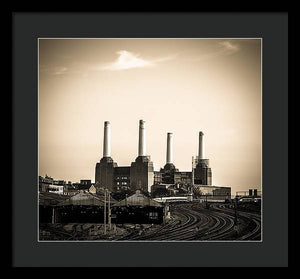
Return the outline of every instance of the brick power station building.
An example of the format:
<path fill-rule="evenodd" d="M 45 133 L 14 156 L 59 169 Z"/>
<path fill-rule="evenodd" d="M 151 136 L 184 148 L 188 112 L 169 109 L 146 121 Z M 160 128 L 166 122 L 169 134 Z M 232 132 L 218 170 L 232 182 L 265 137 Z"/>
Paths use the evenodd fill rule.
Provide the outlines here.
<path fill-rule="evenodd" d="M 167 143 L 166 162 L 165 166 L 158 171 L 154 171 L 153 163 L 151 160 L 150 156 L 146 155 L 146 130 L 145 121 L 141 120 L 139 122 L 139 138 L 138 155 L 135 160 L 130 166 L 118 166 L 111 156 L 111 146 L 110 142 L 111 136 L 111 127 L 108 121 L 104 122 L 103 156 L 100 161 L 96 163 L 95 174 L 95 187 L 106 188 L 112 192 L 124 189 L 129 189 L 133 191 L 140 190 L 144 192 L 150 192 L 153 185 L 166 184 L 183 184 L 207 186 L 212 186 L 212 172 L 209 166 L 209 159 L 205 159 L 204 148 L 204 135 L 201 131 L 199 134 L 199 147 L 198 156 L 193 158 L 192 171 L 190 172 L 182 172 L 177 169 L 173 163 L 173 133 L 167 133 Z M 222 188 L 226 188 L 230 189 L 230 187 L 219 187 Z"/>
<path fill-rule="evenodd" d="M 149 192 L 154 182 L 154 173 L 153 162 L 151 162 L 150 156 L 146 156 L 146 134 L 145 121 L 140 120 L 139 125 L 139 141 L 138 156 L 135 161 L 131 163 L 131 166 L 120 167 L 115 163 L 111 157 L 110 143 L 111 131 L 110 124 L 108 121 L 104 122 L 103 156 L 99 163 L 96 164 L 95 177 L 95 183 L 96 187 L 103 187 L 108 189 L 111 191 L 116 191 L 122 189 L 140 190 L 144 192 Z"/>

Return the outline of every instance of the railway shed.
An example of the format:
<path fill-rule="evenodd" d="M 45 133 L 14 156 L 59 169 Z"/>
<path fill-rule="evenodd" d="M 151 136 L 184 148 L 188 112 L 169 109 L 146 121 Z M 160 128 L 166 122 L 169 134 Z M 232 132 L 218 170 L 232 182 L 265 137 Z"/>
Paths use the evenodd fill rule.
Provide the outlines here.
<path fill-rule="evenodd" d="M 104 193 L 100 192 L 96 194 L 90 193 L 82 189 L 80 192 L 73 196 L 68 196 L 45 192 L 39 192 L 39 217 L 40 223 L 96 223 L 102 223 L 104 219 Z M 112 198 L 110 198 L 110 204 L 112 205 L 117 202 Z M 105 204 L 108 206 L 108 199 Z"/>
<path fill-rule="evenodd" d="M 164 206 L 141 193 L 138 189 L 136 193 L 116 203 L 112 207 L 112 214 L 114 217 L 114 223 L 119 223 L 147 224 L 151 223 L 156 224 L 161 224 L 164 220 Z"/>
<path fill-rule="evenodd" d="M 87 191 L 80 191 L 79 193 L 69 198 L 56 205 L 55 214 L 56 215 L 55 222 L 64 223 L 103 223 L 104 219 L 104 196 L 102 193 L 96 194 L 91 193 Z M 111 205 L 116 202 L 114 199 L 110 198 L 110 203 Z M 108 202 L 106 199 L 106 207 Z"/>
<path fill-rule="evenodd" d="M 40 223 L 51 223 L 52 219 L 53 211 L 56 205 L 64 201 L 70 197 L 62 195 L 61 195 L 49 192 L 39 192 L 39 217 Z"/>

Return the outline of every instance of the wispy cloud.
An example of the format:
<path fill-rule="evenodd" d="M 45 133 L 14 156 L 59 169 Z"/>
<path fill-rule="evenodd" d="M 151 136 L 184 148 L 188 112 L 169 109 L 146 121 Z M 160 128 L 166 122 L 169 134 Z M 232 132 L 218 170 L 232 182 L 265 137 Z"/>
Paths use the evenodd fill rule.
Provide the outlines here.
<path fill-rule="evenodd" d="M 223 47 L 222 52 L 225 54 L 232 54 L 240 50 L 240 48 L 238 44 L 233 44 L 232 42 L 228 41 L 222 41 L 224 42 L 219 42 L 219 44 Z"/>
<path fill-rule="evenodd" d="M 40 73 L 45 73 L 50 75 L 59 76 L 73 75 L 74 74 L 85 78 L 93 72 L 104 71 L 119 71 L 140 68 L 149 68 L 157 66 L 157 65 L 166 61 L 173 60 L 178 57 L 178 53 L 171 55 L 160 57 L 155 58 L 147 59 L 136 53 L 130 52 L 126 50 L 121 50 L 116 52 L 117 56 L 116 60 L 109 63 L 85 63 L 81 62 L 65 63 L 60 65 L 44 66 L 40 65 Z M 237 42 L 233 42 L 229 40 L 224 40 L 215 42 L 206 51 L 196 55 L 192 58 L 184 58 L 183 59 L 184 55 L 180 55 L 182 61 L 200 61 L 204 60 L 211 59 L 221 56 L 232 55 L 240 50 L 240 46 Z"/>
<path fill-rule="evenodd" d="M 57 66 L 50 65 L 50 66 L 41 65 L 40 64 L 39 71 L 41 74 L 46 74 L 56 76 L 64 76 L 68 75 L 73 74 L 81 75 L 83 77 L 87 74 L 85 70 L 82 68 L 84 68 L 84 64 L 80 64 L 74 63 L 72 64 L 67 66 L 63 65 Z"/>
<path fill-rule="evenodd" d="M 158 63 L 173 59 L 174 59 L 176 55 L 159 58 L 158 59 L 148 60 L 141 58 L 139 54 L 136 54 L 125 50 L 121 50 L 116 53 L 120 56 L 114 62 L 104 65 L 101 66 L 97 69 L 104 70 L 117 71 L 122 70 L 126 70 L 134 68 L 141 68 L 152 67 L 156 65 Z"/>
<path fill-rule="evenodd" d="M 89 64 L 84 63 L 74 62 L 70 65 L 66 66 L 62 65 L 58 66 L 48 66 L 40 65 L 40 73 L 46 73 L 50 75 L 59 76 L 63 76 L 71 74 L 75 74 L 79 75 L 85 79 L 90 73 L 100 71 L 115 71 L 126 70 L 136 68 L 146 68 L 153 67 L 160 63 L 170 60 L 174 59 L 178 54 L 158 58 L 149 60 L 143 58 L 138 54 L 133 53 L 125 50 L 121 50 L 117 52 L 118 56 L 116 60 L 110 63 L 106 63 L 96 64 L 95 63 Z"/>
<path fill-rule="evenodd" d="M 219 42 L 215 45 L 211 47 L 211 51 L 202 55 L 195 59 L 195 61 L 197 61 L 215 58 L 217 57 L 231 55 L 240 51 L 240 47 L 237 43 L 233 43 L 230 41 L 222 41 L 220 42 Z"/>

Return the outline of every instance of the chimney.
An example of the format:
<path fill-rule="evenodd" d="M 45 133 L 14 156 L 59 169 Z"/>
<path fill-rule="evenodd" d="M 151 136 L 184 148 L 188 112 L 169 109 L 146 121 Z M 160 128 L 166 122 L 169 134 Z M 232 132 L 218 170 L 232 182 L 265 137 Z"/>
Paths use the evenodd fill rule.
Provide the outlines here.
<path fill-rule="evenodd" d="M 111 134 L 110 123 L 109 121 L 105 121 L 104 124 L 104 132 L 103 149 L 103 157 L 110 157 L 111 155 L 111 149 L 110 140 Z"/>
<path fill-rule="evenodd" d="M 167 133 L 167 145 L 166 162 L 168 164 L 173 164 L 173 134 L 171 133 Z"/>
<path fill-rule="evenodd" d="M 139 122 L 139 143 L 138 152 L 138 156 L 146 156 L 146 136 L 145 121 L 141 120 Z"/>
<path fill-rule="evenodd" d="M 201 130 L 199 133 L 199 149 L 198 158 L 201 159 L 205 159 L 204 148 L 204 134 Z"/>

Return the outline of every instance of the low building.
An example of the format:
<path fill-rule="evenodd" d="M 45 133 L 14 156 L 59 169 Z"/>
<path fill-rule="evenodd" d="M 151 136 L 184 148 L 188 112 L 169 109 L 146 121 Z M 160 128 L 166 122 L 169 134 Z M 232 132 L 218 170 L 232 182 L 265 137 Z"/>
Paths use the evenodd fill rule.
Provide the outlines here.
<path fill-rule="evenodd" d="M 205 200 L 210 200 L 223 201 L 230 200 L 231 198 L 231 187 L 219 186 L 198 185 L 197 185 L 194 185 L 193 187 L 193 191 L 194 197 L 199 198 Z"/>
<path fill-rule="evenodd" d="M 154 223 L 158 224 L 164 222 L 164 208 L 161 204 L 142 194 L 140 190 L 137 190 L 135 194 L 120 201 L 116 203 L 112 206 L 112 213 L 115 217 L 115 223 L 128 223 L 141 224 Z"/>
<path fill-rule="evenodd" d="M 52 184 L 48 186 L 48 192 L 51 193 L 55 193 L 61 195 L 65 194 L 64 193 L 64 185 L 56 185 Z"/>
<path fill-rule="evenodd" d="M 170 194 L 170 190 L 169 192 L 168 187 L 171 185 L 169 184 L 164 184 L 160 183 L 162 184 L 156 184 L 152 185 L 151 190 L 151 196 L 155 198 L 156 197 L 160 197 L 169 196 Z"/>
<path fill-rule="evenodd" d="M 53 184 L 55 185 L 59 185 L 64 186 L 67 184 L 65 180 L 53 180 Z"/>
<path fill-rule="evenodd" d="M 236 192 L 236 196 L 240 197 L 244 196 L 253 197 L 261 197 L 262 195 L 262 191 L 257 189 L 250 189 L 247 191 L 240 191 Z"/>
<path fill-rule="evenodd" d="M 81 190 L 79 193 L 59 203 L 55 207 L 55 222 L 60 223 L 104 223 L 104 202 L 105 200 L 104 193 L 98 192 L 97 195 L 84 190 Z M 111 206 L 117 202 L 114 199 L 110 197 L 110 204 Z M 106 199 L 107 215 L 108 213 L 108 194 Z M 107 219 L 108 221 L 108 214 Z"/>
<path fill-rule="evenodd" d="M 39 191 L 42 192 L 47 192 L 48 190 L 49 185 L 52 185 L 54 181 L 52 177 L 45 175 L 45 177 L 39 176 Z"/>
<path fill-rule="evenodd" d="M 61 194 L 63 194 L 66 189 L 70 184 L 71 186 L 70 182 L 66 183 L 66 181 L 62 180 L 56 180 L 51 177 L 47 175 L 44 176 L 46 177 L 39 176 L 39 191 L 42 192 L 51 192 Z"/>
<path fill-rule="evenodd" d="M 63 195 L 59 195 L 54 193 L 44 192 L 40 192 L 39 195 L 39 219 L 40 223 L 50 223 L 53 221 L 52 219 L 54 211 L 55 206 L 61 202 L 66 200 L 68 197 Z"/>
<path fill-rule="evenodd" d="M 85 180 L 80 180 L 80 184 L 83 186 L 87 186 L 88 189 L 90 187 L 92 183 L 91 180 L 87 179 L 83 179 Z"/>
<path fill-rule="evenodd" d="M 55 206 L 55 223 L 103 223 L 104 215 L 103 217 L 104 211 L 104 201 L 102 198 L 92 194 L 86 191 L 80 191 L 79 193 L 61 202 Z"/>
<path fill-rule="evenodd" d="M 89 189 L 91 185 L 91 181 L 89 180 L 81 180 L 78 184 L 78 182 L 72 184 L 72 187 L 78 190 L 87 190 Z"/>

